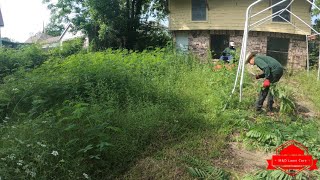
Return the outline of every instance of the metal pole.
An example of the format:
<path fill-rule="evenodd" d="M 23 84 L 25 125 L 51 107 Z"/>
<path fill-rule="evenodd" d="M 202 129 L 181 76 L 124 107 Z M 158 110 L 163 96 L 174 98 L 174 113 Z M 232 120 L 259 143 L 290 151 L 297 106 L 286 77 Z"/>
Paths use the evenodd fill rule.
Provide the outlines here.
<path fill-rule="evenodd" d="M 237 85 L 239 78 L 240 73 L 242 66 L 242 61 L 246 61 L 243 59 L 245 59 L 247 47 L 247 43 L 249 30 L 249 19 L 250 19 L 249 15 L 251 12 L 252 7 L 262 1 L 263 0 L 258 0 L 250 5 L 247 9 L 246 14 L 246 18 L 244 28 L 242 40 L 241 51 L 240 58 L 238 66 L 237 75 L 234 84 L 233 89 L 231 93 L 232 94 L 234 93 L 237 86 Z M 240 102 L 241 100 L 241 94 L 240 96 Z M 240 94 L 242 93 L 241 91 Z"/>
<path fill-rule="evenodd" d="M 319 10 L 320 10 L 320 8 L 315 4 L 309 0 L 305 0 L 308 2 Z"/>
<path fill-rule="evenodd" d="M 240 59 L 242 59 L 242 65 L 240 83 L 240 95 L 239 100 L 241 103 L 242 99 L 242 90 L 244 77 L 245 61 L 247 45 L 248 35 L 249 29 L 249 25 L 250 27 L 249 21 L 251 17 L 249 15 L 251 12 L 252 7 L 256 4 L 262 1 L 260 0 L 255 3 L 251 4 L 248 8 L 246 14 L 246 18 L 244 34 L 243 39 L 243 45 L 241 50 L 242 50 Z M 293 2 L 292 0 L 290 4 Z"/>
<path fill-rule="evenodd" d="M 306 58 L 307 62 L 307 72 L 309 76 L 309 68 L 310 70 L 309 61 L 309 47 L 308 42 L 309 44 L 308 39 L 308 35 L 306 35 L 306 42 L 307 56 L 307 60 Z"/>
<path fill-rule="evenodd" d="M 272 8 L 288 0 L 283 0 L 279 2 L 261 11 L 251 16 L 252 17 L 254 17 Z"/>
<path fill-rule="evenodd" d="M 250 18 L 256 16 L 261 13 L 267 11 L 265 10 L 270 9 L 275 6 L 286 1 L 287 0 L 282 0 L 282 1 L 278 3 L 273 5 L 273 6 L 263 10 L 257 13 L 252 16 L 250 16 L 252 7 L 261 2 L 263 0 L 257 0 L 257 1 L 251 4 L 247 9 L 246 14 L 245 25 L 244 29 L 242 45 L 240 57 L 236 78 L 235 80 L 233 89 L 230 98 L 235 91 L 239 76 L 240 70 L 241 72 L 240 85 L 240 95 L 239 99 L 241 103 L 242 97 L 242 90 L 244 73 L 245 61 L 246 52 L 247 46 L 248 36 L 250 24 L 249 22 Z M 302 22 L 312 30 L 318 35 L 320 35 L 320 33 L 318 32 L 312 27 L 300 18 L 290 11 L 286 8 L 279 11 L 271 15 L 271 19 L 274 14 L 279 13 L 281 14 L 283 11 L 287 11 L 295 17 Z M 251 25 L 251 26 L 256 25 L 256 24 L 260 25 L 266 22 L 265 20 L 270 18 L 270 14 L 269 16 L 260 20 Z M 319 62 L 318 79 L 319 81 L 320 75 L 320 51 L 319 53 Z M 317 6 L 312 2 L 309 1 L 311 0 L 305 0 L 308 2 L 318 9 L 319 11 L 320 9 L 318 6 Z M 293 23 L 289 22 L 292 25 L 297 28 Z M 279 15 L 277 15 L 283 19 L 286 19 Z M 260 24 L 257 24 L 263 21 L 265 21 Z M 290 4 L 289 5 L 294 1 L 292 0 Z"/>
<path fill-rule="evenodd" d="M 280 16 L 294 1 L 295 0 L 291 0 L 289 4 L 288 3 L 287 7 L 280 10 L 260 20 L 250 25 L 251 26 L 253 26 L 261 22 L 262 20 L 263 22 L 266 18 L 267 19 L 269 20 L 271 16 L 272 18 L 277 16 L 274 15 L 276 15 Z M 278 4 L 280 4 L 278 3 L 276 4 L 275 4 L 272 6 L 271 7 L 273 7 Z M 264 11 L 265 10 L 258 12 L 260 13 Z M 270 7 L 268 8 L 266 9 L 270 9 Z M 261 23 L 263 24 L 265 22 Z"/>
<path fill-rule="evenodd" d="M 296 15 L 290 11 L 286 9 L 286 11 L 287 11 L 299 20 L 307 26 L 317 34 L 319 35 L 319 32 L 317 31 L 307 23 Z"/>
<path fill-rule="evenodd" d="M 0 47 L 2 47 L 2 42 L 1 31 L 1 27 L 0 29 Z"/>
<path fill-rule="evenodd" d="M 246 14 L 246 19 L 244 32 L 243 37 L 243 41 L 241 51 L 241 57 L 240 55 L 241 63 L 240 65 L 241 67 L 239 70 L 241 70 L 240 84 L 240 91 L 239 102 L 243 101 L 242 100 L 242 95 L 243 79 L 245 66 L 245 62 L 247 46 L 248 37 L 250 22 L 250 16 L 252 8 L 254 5 L 262 1 L 263 0 L 260 0 L 255 3 L 251 4 L 247 9 Z M 238 72 L 239 73 L 240 71 Z"/>
<path fill-rule="evenodd" d="M 281 14 L 284 10 L 280 10 L 276 12 L 270 15 L 269 15 L 266 17 L 258 21 L 256 21 L 256 22 L 251 24 L 250 27 L 252 26 L 256 26 L 255 25 L 258 24 L 257 26 L 262 25 L 258 23 L 265 21 L 263 20 L 266 20 L 267 21 L 271 19 L 272 18 L 277 16 L 277 14 Z"/>
<path fill-rule="evenodd" d="M 320 39 L 319 41 L 319 56 L 318 69 L 318 75 L 317 79 L 319 82 L 320 76 Z"/>

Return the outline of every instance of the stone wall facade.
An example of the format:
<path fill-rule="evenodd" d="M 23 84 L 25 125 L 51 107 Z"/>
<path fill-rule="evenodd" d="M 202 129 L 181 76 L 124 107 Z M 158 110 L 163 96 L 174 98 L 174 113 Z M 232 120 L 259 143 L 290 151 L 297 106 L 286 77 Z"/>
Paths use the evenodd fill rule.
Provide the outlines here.
<path fill-rule="evenodd" d="M 190 30 L 188 39 L 189 41 L 189 50 L 200 57 L 204 59 L 207 58 L 208 54 L 210 50 L 210 31 L 191 31 Z"/>
<path fill-rule="evenodd" d="M 282 33 L 260 32 L 249 32 L 247 51 L 256 51 L 262 54 L 267 54 L 267 45 L 268 37 L 286 38 L 290 39 L 289 44 L 288 57 L 287 64 L 287 68 L 292 70 L 305 68 L 306 65 L 307 55 L 306 37 L 302 35 L 288 34 Z M 242 42 L 243 31 L 211 30 L 207 30 L 205 31 L 188 31 L 189 50 L 193 53 L 201 58 L 207 58 L 210 51 L 211 35 L 229 35 L 230 38 L 229 41 L 234 41 L 239 50 L 240 49 Z"/>

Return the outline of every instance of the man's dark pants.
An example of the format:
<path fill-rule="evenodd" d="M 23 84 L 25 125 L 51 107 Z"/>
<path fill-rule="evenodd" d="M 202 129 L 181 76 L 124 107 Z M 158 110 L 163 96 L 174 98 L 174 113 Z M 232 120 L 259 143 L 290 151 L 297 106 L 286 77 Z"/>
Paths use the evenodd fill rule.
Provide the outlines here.
<path fill-rule="evenodd" d="M 256 103 L 256 110 L 259 111 L 260 111 L 267 96 L 268 96 L 267 105 L 267 107 L 269 111 L 273 111 L 273 106 L 274 100 L 273 100 L 274 98 L 272 94 L 269 90 L 270 90 L 270 87 L 266 87 L 268 88 L 262 88 L 259 94 L 259 95 L 258 99 Z M 275 74 L 271 74 L 271 78 L 270 78 L 271 83 L 275 83 L 279 81 L 283 74 L 283 71 L 278 72 L 280 73 Z"/>

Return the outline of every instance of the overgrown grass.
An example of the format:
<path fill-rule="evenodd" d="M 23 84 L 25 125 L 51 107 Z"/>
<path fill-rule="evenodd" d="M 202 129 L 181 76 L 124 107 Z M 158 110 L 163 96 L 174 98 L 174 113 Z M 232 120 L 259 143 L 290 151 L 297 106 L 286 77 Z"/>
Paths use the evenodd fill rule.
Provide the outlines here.
<path fill-rule="evenodd" d="M 64 59 L 52 59 L 46 62 L 39 68 L 27 73 L 21 72 L 7 77 L 0 91 L 1 116 L 3 120 L 1 124 L 0 163 L 0 173 L 3 178 L 8 179 L 14 178 L 23 179 L 33 178 L 38 179 L 73 179 L 89 177 L 93 179 L 112 179 L 124 173 L 129 167 L 133 166 L 136 160 L 145 153 L 155 153 L 169 144 L 181 141 L 188 134 L 222 126 L 220 122 L 216 120 L 216 115 L 222 108 L 225 102 L 233 81 L 234 71 L 221 70 L 213 74 L 208 65 L 199 65 L 192 56 L 187 57 L 173 54 L 165 50 L 147 51 L 139 53 L 124 51 L 109 51 L 103 52 L 74 55 Z"/>
<path fill-rule="evenodd" d="M 0 177 L 6 179 L 139 179 L 191 179 L 195 178 L 218 179 L 226 179 L 232 176 L 230 173 L 214 165 L 211 160 L 219 158 L 226 147 L 228 141 L 237 140 L 252 148 L 270 151 L 287 140 L 295 139 L 306 145 L 313 156 L 319 158 L 319 124 L 317 119 L 305 119 L 290 111 L 283 111 L 281 115 L 271 118 L 264 115 L 256 115 L 252 110 L 260 87 L 246 76 L 244 87 L 244 96 L 240 104 L 237 92 L 229 99 L 235 75 L 236 68 L 214 69 L 211 64 L 199 64 L 194 57 L 175 54 L 165 48 L 153 51 L 135 52 L 121 50 L 79 54 L 66 57 L 58 55 L 32 71 L 17 71 L 12 75 L 6 76 L 0 88 L 0 113 L 2 120 L 0 124 Z M 309 89 L 308 97 L 318 103 L 316 87 L 305 85 L 305 80 L 301 79 L 301 89 Z M 261 172 L 247 176 L 247 178 L 283 176 L 282 174 Z M 291 96 L 284 86 L 281 90 L 284 106 Z M 234 139 L 233 132 L 239 132 L 240 136 Z M 227 110 L 221 110 L 228 101 Z"/>
<path fill-rule="evenodd" d="M 291 78 L 295 81 L 297 82 L 296 87 L 300 89 L 307 100 L 312 102 L 312 104 L 314 104 L 316 108 L 315 110 L 318 110 L 318 113 L 320 113 L 320 100 L 319 96 L 320 88 L 320 81 L 317 80 L 317 71 L 315 70 L 311 71 L 310 70 L 309 74 L 305 71 L 298 72 L 293 74 L 293 77 L 289 77 Z"/>

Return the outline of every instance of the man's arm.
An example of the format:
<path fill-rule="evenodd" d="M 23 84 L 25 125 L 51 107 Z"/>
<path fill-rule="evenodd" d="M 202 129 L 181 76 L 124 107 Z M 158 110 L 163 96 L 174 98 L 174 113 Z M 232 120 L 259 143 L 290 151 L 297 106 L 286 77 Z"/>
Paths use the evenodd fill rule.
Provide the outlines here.
<path fill-rule="evenodd" d="M 257 57 L 255 59 L 255 63 L 264 73 L 262 74 L 262 78 L 263 77 L 270 80 L 270 68 L 261 58 Z"/>

